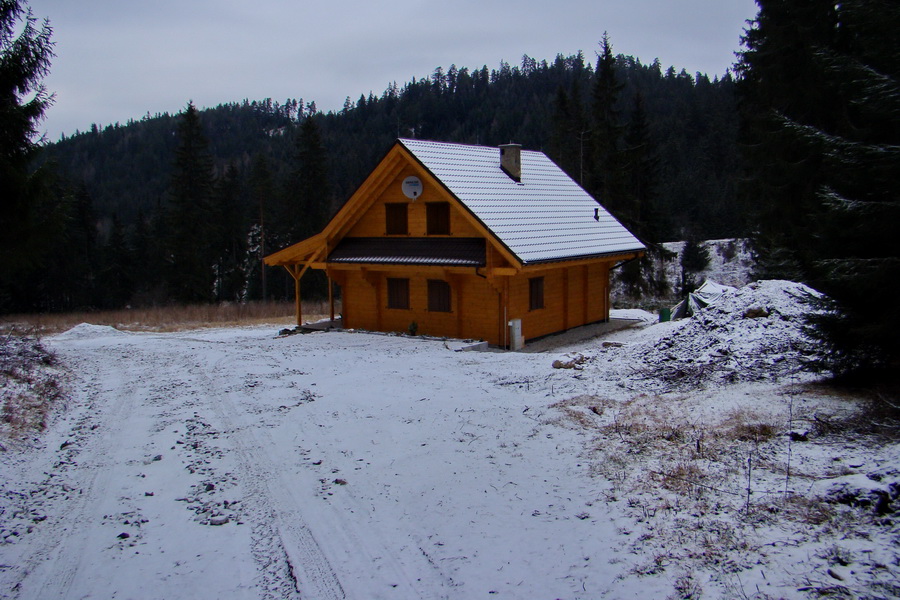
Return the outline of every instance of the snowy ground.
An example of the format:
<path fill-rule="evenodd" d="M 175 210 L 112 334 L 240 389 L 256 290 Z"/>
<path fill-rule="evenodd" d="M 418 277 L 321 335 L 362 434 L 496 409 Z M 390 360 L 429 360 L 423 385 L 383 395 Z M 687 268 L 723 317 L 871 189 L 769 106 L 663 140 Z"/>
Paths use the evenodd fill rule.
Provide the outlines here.
<path fill-rule="evenodd" d="M 818 387 L 788 350 L 769 357 L 762 349 L 795 334 L 787 305 L 795 287 L 745 291 L 749 303 L 764 304 L 769 314 L 744 317 L 740 301 L 707 318 L 707 331 L 722 330 L 698 347 L 703 333 L 678 334 L 696 321 L 651 325 L 649 315 L 628 329 L 540 353 L 456 352 L 454 343 L 379 335 L 329 332 L 276 338 L 272 328 L 226 329 L 164 334 L 128 333 L 84 324 L 46 341 L 70 371 L 71 397 L 41 433 L 15 439 L 0 456 L 0 598 L 354 598 L 809 598 L 814 597 L 887 598 L 900 596 L 900 540 L 896 510 L 900 482 L 900 446 L 852 432 L 859 402 Z M 702 364 L 687 379 L 650 377 L 667 371 L 662 355 L 675 365 Z M 746 327 L 724 326 L 728 314 Z"/>

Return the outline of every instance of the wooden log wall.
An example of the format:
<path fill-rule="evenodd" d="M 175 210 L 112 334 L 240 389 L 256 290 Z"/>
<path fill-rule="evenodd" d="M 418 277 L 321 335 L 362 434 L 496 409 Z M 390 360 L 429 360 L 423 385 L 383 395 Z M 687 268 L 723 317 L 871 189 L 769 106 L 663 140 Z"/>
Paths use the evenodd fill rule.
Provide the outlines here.
<path fill-rule="evenodd" d="M 446 273 L 439 268 L 401 269 L 393 268 L 380 271 L 369 271 L 366 276 L 356 271 L 347 272 L 342 286 L 344 327 L 348 328 L 407 333 L 411 323 L 416 321 L 418 334 L 467 339 L 485 339 L 496 346 L 501 343 L 499 336 L 499 318 L 496 313 L 497 293 L 486 280 L 473 274 Z M 451 289 L 451 312 L 428 312 L 428 279 L 439 279 L 449 282 Z M 410 280 L 410 309 L 392 309 L 387 307 L 387 285 L 385 280 L 389 277 L 404 277 Z"/>
<path fill-rule="evenodd" d="M 523 334 L 527 340 L 591 323 L 603 321 L 609 319 L 608 282 L 609 263 L 590 263 L 574 266 L 559 266 L 516 276 L 510 279 L 509 319 L 522 318 Z M 544 308 L 530 310 L 529 279 L 533 277 L 544 277 Z"/>
<path fill-rule="evenodd" d="M 422 194 L 413 202 L 402 193 L 401 183 L 407 176 L 419 174 L 409 166 L 402 171 L 386 188 L 348 233 L 347 237 L 386 237 L 386 228 L 385 203 L 408 203 L 408 237 L 426 237 L 426 202 L 449 201 L 449 196 L 441 189 L 425 186 Z M 460 212 L 456 207 L 451 204 L 450 219 L 450 237 L 480 237 L 479 233 Z"/>

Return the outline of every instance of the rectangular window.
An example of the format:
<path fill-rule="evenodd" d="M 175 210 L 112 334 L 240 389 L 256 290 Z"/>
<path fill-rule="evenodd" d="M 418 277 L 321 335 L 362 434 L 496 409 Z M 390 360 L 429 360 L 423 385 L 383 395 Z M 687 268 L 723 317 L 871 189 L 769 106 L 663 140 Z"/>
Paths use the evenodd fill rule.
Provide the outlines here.
<path fill-rule="evenodd" d="M 448 202 L 435 202 L 426 204 L 427 235 L 450 235 L 450 207 Z"/>
<path fill-rule="evenodd" d="M 451 288 L 448 282 L 441 280 L 428 280 L 428 310 L 432 312 L 451 312 Z"/>
<path fill-rule="evenodd" d="M 386 219 L 386 235 L 404 235 L 408 234 L 408 212 L 406 203 L 385 203 Z"/>
<path fill-rule="evenodd" d="M 409 309 L 409 279 L 401 278 L 387 278 L 388 298 L 388 302 L 387 307 L 391 309 Z"/>
<path fill-rule="evenodd" d="M 544 277 L 529 278 L 529 302 L 530 310 L 544 309 Z"/>

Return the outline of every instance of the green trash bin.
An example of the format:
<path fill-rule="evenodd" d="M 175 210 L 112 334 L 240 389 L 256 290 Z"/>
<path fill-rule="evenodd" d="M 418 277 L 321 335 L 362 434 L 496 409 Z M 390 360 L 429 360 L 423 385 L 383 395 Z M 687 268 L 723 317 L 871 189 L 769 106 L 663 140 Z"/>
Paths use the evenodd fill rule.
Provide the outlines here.
<path fill-rule="evenodd" d="M 671 308 L 661 308 L 659 311 L 659 323 L 670 321 L 671 319 Z"/>

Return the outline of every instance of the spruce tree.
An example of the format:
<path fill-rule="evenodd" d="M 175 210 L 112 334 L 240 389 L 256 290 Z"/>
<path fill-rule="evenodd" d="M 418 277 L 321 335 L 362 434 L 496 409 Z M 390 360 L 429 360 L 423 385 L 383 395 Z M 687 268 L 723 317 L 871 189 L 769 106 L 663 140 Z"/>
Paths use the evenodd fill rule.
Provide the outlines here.
<path fill-rule="evenodd" d="M 574 78 L 570 94 L 562 85 L 558 86 L 554 102 L 553 123 L 550 140 L 550 153 L 555 162 L 568 174 L 581 185 L 585 186 L 585 164 L 590 164 L 590 131 L 584 111 L 580 82 Z"/>
<path fill-rule="evenodd" d="M 660 234 L 665 228 L 662 211 L 658 208 L 659 170 L 658 151 L 650 130 L 642 93 L 638 91 L 634 96 L 633 105 L 624 138 L 625 145 L 623 167 L 624 185 L 622 191 L 622 201 L 617 217 L 648 247 L 643 257 L 624 266 L 620 277 L 629 295 L 638 299 L 647 294 L 662 295 L 667 286 L 664 273 L 654 266 L 662 260 L 667 251 L 659 244 Z"/>
<path fill-rule="evenodd" d="M 657 205 L 659 186 L 659 164 L 658 151 L 650 130 L 643 94 L 639 91 L 634 96 L 633 105 L 625 135 L 624 165 L 625 187 L 623 191 L 628 203 L 623 208 L 621 217 L 634 234 L 646 241 L 659 241 L 659 231 L 663 228 L 661 211 Z"/>
<path fill-rule="evenodd" d="M 275 201 L 275 189 L 268 161 L 265 155 L 260 153 L 254 157 L 249 178 L 250 210 L 255 216 L 255 225 L 251 230 L 252 262 L 247 265 L 249 297 L 254 298 L 268 299 L 268 268 L 263 261 L 264 257 L 268 254 L 269 248 L 268 232 L 271 227 L 273 199 Z"/>
<path fill-rule="evenodd" d="M 54 98 L 40 82 L 49 72 L 53 51 L 52 30 L 47 19 L 40 24 L 22 0 L 0 0 L 0 229 L 4 233 L 0 238 L 0 309 L 4 303 L 2 297 L 12 295 L 16 286 L 14 279 L 40 267 L 63 231 L 67 207 L 60 201 L 46 167 L 34 169 L 34 161 L 40 148 L 37 140 L 39 123 Z"/>
<path fill-rule="evenodd" d="M 823 0 L 803 0 L 796 2 L 777 0 L 759 0 L 760 12 L 742 40 L 747 49 L 742 52 L 737 68 L 742 124 L 741 141 L 747 173 L 740 191 L 746 209 L 754 214 L 755 230 L 753 234 L 761 276 L 801 279 L 808 273 L 815 253 L 811 244 L 816 222 L 821 215 L 822 207 L 818 193 L 824 173 L 821 153 L 812 151 L 805 141 L 786 125 L 791 120 L 825 130 L 833 130 L 839 117 L 839 102 L 828 93 L 830 87 L 821 68 L 814 59 L 813 49 L 833 46 L 837 20 L 833 2 Z"/>
<path fill-rule="evenodd" d="M 319 128 L 315 118 L 310 117 L 304 120 L 297 138 L 295 160 L 295 169 L 292 177 L 294 184 L 293 192 L 299 217 L 293 225 L 292 233 L 296 241 L 315 234 L 323 228 L 331 211 L 326 156 Z"/>
<path fill-rule="evenodd" d="M 304 215 L 302 237 L 312 236 L 322 230 L 331 214 L 331 198 L 327 167 L 327 159 L 317 120 L 308 117 L 302 125 L 298 140 L 296 160 L 297 170 L 294 175 L 298 181 L 297 198 Z M 307 275 L 305 287 L 314 296 L 327 296 L 326 278 L 320 270 Z"/>
<path fill-rule="evenodd" d="M 896 335 L 900 321 L 893 304 L 900 293 L 900 246 L 897 242 L 900 211 L 900 47 L 896 33 L 900 24 L 900 7 L 894 0 L 851 0 L 837 4 L 823 0 L 792 3 L 760 0 L 760 13 L 747 35 L 740 68 L 747 148 L 746 157 L 751 169 L 750 190 L 763 208 L 756 248 L 772 273 L 802 280 L 830 296 L 833 310 L 815 320 L 817 330 L 831 350 L 824 366 L 839 374 L 859 373 L 875 366 L 894 373 L 900 365 L 900 344 Z"/>
<path fill-rule="evenodd" d="M 244 263 L 247 247 L 246 238 L 245 217 L 241 202 L 241 189 L 239 173 L 235 165 L 229 165 L 224 174 L 216 183 L 214 194 L 214 208 L 213 212 L 217 225 L 215 230 L 217 255 L 215 263 L 216 281 L 216 301 L 239 301 L 243 299 L 246 281 L 246 273 Z"/>
<path fill-rule="evenodd" d="M 167 281 L 171 297 L 180 302 L 209 302 L 214 296 L 215 230 L 217 226 L 212 205 L 214 183 L 212 161 L 208 151 L 208 144 L 195 106 L 190 101 L 181 116 L 177 131 L 179 142 L 175 155 L 166 221 L 168 230 L 166 235 L 168 268 Z"/>
<path fill-rule="evenodd" d="M 608 35 L 604 33 L 593 86 L 592 101 L 592 149 L 593 175 L 590 190 L 596 198 L 614 214 L 618 214 L 625 204 L 624 193 L 622 143 L 625 127 L 622 122 L 618 105 L 623 85 L 618 79 L 616 65 Z"/>
<path fill-rule="evenodd" d="M 97 285 L 100 291 L 98 303 L 102 308 L 119 308 L 125 305 L 130 299 L 134 291 L 133 278 L 135 271 L 132 261 L 133 253 L 127 243 L 122 225 L 115 213 L 111 220 L 108 239 L 100 250 Z"/>

